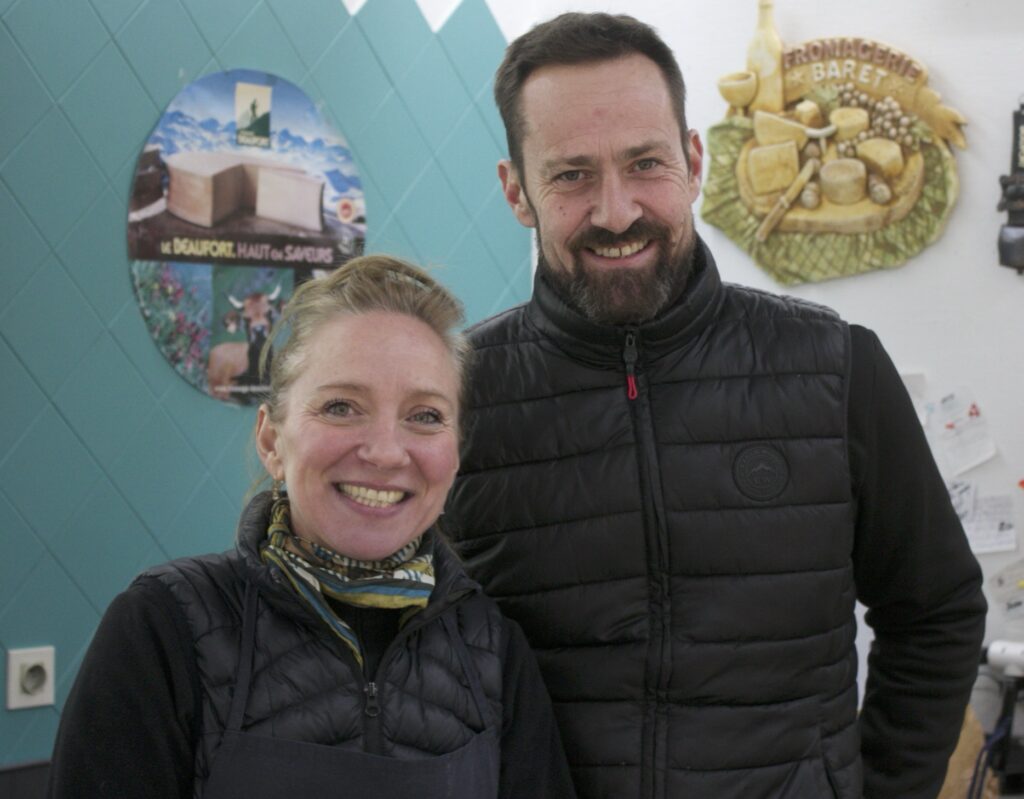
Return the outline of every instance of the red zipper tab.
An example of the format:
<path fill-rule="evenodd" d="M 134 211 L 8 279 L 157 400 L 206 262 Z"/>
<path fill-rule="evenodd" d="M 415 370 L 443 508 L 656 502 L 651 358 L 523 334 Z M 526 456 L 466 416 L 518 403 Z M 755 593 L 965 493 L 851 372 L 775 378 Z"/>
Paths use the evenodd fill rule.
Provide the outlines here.
<path fill-rule="evenodd" d="M 636 343 L 636 332 L 630 329 L 626 334 L 623 355 L 626 370 L 627 388 L 627 396 L 629 400 L 635 400 L 638 395 L 638 389 L 635 374 L 635 367 L 638 357 L 638 353 Z"/>

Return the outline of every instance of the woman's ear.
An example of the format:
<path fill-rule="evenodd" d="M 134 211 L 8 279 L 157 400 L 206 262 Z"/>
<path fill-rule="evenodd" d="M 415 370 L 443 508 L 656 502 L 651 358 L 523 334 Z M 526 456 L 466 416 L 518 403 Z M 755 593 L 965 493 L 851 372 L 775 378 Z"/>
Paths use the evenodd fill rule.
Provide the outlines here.
<path fill-rule="evenodd" d="M 258 409 L 255 432 L 256 449 L 261 462 L 269 475 L 275 480 L 284 480 L 284 468 L 281 456 L 276 426 L 270 418 L 270 410 L 267 404 L 263 402 Z"/>

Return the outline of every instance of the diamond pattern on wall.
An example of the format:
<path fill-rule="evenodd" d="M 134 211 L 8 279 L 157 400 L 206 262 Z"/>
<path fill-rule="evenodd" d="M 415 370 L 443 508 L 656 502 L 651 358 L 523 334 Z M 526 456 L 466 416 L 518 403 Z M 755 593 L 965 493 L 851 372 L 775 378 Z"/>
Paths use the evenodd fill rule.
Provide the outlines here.
<path fill-rule="evenodd" d="M 529 295 L 530 236 L 513 221 L 496 186 L 494 165 L 504 149 L 504 137 L 490 98 L 490 81 L 505 44 L 484 0 L 464 0 L 434 33 L 413 0 L 371 0 L 351 7 L 333 0 L 0 0 L 0 247 L 6 255 L 0 283 L 0 510 L 9 521 L 0 576 L 0 649 L 52 643 L 58 647 L 58 699 L 66 696 L 85 645 L 104 606 L 138 570 L 171 557 L 229 547 L 236 515 L 252 476 L 246 456 L 254 414 L 204 397 L 175 375 L 150 339 L 132 297 L 124 243 L 127 193 L 139 149 L 165 105 L 183 87 L 204 73 L 239 67 L 269 70 L 303 87 L 349 140 L 365 183 L 371 251 L 378 248 L 437 264 L 437 276 L 463 298 L 472 322 Z M 48 757 L 60 707 L 0 714 L 0 765 Z"/>

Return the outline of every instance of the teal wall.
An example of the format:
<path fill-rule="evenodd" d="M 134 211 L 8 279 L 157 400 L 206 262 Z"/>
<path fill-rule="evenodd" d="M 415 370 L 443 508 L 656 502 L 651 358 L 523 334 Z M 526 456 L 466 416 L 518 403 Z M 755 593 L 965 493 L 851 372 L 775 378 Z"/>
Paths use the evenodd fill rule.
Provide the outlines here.
<path fill-rule="evenodd" d="M 86 646 L 106 605 L 140 569 L 172 557 L 227 548 L 250 473 L 246 451 L 253 413 L 208 399 L 175 374 L 151 341 L 132 295 L 125 246 L 127 195 L 137 153 L 165 106 L 184 85 L 209 72 L 245 66 L 276 73 L 304 88 L 348 139 L 363 177 L 369 223 L 368 249 L 394 252 L 423 263 L 444 265 L 439 275 L 464 299 L 471 321 L 526 298 L 530 289 L 529 235 L 513 221 L 496 186 L 495 167 L 505 142 L 490 96 L 490 80 L 505 43 L 483 0 L 464 0 L 437 35 L 432 33 L 413 0 L 370 0 L 353 18 L 334 0 L 0 0 L 0 485 L 0 657 L 10 648 L 53 644 L 57 654 L 57 707 L 12 711 L 0 708 L 0 766 L 48 758 L 61 709 Z"/>

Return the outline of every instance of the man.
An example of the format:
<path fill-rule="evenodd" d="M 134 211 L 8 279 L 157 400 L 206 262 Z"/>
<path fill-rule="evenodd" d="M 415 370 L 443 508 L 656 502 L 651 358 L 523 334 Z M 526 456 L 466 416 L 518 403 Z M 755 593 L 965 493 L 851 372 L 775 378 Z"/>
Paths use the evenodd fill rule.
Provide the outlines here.
<path fill-rule="evenodd" d="M 538 272 L 532 299 L 474 328 L 476 357 L 462 470 L 451 498 L 448 527 L 473 573 L 525 629 L 542 667 L 582 799 L 820 797 L 934 798 L 941 784 L 976 670 L 985 614 L 979 574 L 898 375 L 873 334 L 809 303 L 722 284 L 711 255 L 694 230 L 692 207 L 700 188 L 703 147 L 685 121 L 683 80 L 670 50 L 649 27 L 626 16 L 566 14 L 537 27 L 509 45 L 494 91 L 507 129 L 510 159 L 498 165 L 505 196 L 518 220 L 538 233 Z M 858 719 L 854 605 L 859 597 L 875 633 L 863 710 Z"/>

